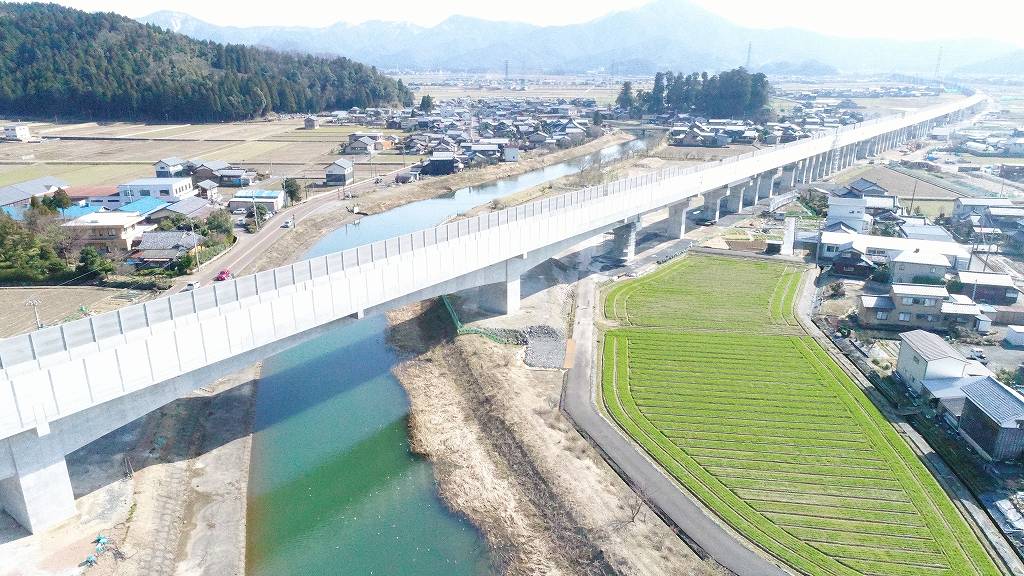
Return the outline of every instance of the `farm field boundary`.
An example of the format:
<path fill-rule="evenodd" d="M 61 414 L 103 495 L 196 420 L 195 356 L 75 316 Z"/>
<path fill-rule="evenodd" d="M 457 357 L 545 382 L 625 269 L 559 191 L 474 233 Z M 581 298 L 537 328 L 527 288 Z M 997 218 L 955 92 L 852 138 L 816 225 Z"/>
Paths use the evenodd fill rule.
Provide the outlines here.
<path fill-rule="evenodd" d="M 811 575 L 946 576 L 995 575 L 1000 573 L 969 525 L 915 454 L 849 377 L 797 323 L 793 309 L 804 267 L 795 264 L 692 254 L 646 276 L 614 285 L 605 296 L 605 316 L 622 326 L 605 331 L 602 358 L 602 396 L 610 416 L 691 493 L 737 531 L 796 570 Z"/>

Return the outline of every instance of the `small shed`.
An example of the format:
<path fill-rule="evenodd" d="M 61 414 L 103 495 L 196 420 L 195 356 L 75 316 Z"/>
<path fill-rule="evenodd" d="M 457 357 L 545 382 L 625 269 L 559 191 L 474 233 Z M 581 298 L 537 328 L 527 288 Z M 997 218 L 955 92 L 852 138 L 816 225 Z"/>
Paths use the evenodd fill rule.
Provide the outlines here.
<path fill-rule="evenodd" d="M 320 127 L 320 122 L 318 118 L 314 116 L 307 116 L 304 120 L 304 128 L 307 130 L 314 130 Z"/>
<path fill-rule="evenodd" d="M 1008 325 L 1005 339 L 1005 343 L 1009 345 L 1024 347 L 1024 326 L 1018 325 Z"/>

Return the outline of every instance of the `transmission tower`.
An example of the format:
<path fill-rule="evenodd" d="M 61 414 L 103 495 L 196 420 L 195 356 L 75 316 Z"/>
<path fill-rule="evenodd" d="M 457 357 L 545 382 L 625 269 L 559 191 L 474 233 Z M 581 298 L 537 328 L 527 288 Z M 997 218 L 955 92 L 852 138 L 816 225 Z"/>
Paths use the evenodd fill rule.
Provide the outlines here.
<path fill-rule="evenodd" d="M 943 47 L 940 45 L 938 52 L 935 69 L 934 74 L 934 78 L 937 80 L 939 77 L 942 58 Z"/>
<path fill-rule="evenodd" d="M 751 62 L 752 42 L 748 42 L 748 46 L 747 50 L 745 67 L 748 71 L 750 70 Z"/>

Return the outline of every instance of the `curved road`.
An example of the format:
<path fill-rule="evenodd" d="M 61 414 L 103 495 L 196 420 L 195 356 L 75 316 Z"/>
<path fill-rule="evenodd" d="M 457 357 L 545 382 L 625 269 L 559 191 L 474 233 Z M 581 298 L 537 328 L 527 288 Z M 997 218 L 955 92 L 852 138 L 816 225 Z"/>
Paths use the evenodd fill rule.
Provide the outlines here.
<path fill-rule="evenodd" d="M 618 427 L 604 418 L 597 409 L 594 387 L 595 378 L 593 364 L 594 353 L 593 318 L 597 277 L 591 276 L 579 280 L 573 336 L 575 352 L 562 399 L 562 407 L 579 431 L 595 445 L 632 486 L 642 488 L 645 499 L 664 514 L 684 533 L 690 544 L 699 548 L 721 565 L 738 576 L 789 576 L 787 572 L 770 559 L 750 549 L 705 512 L 677 482 L 665 474 L 634 442 L 619 431 Z M 662 254 L 656 254 L 644 259 L 650 261 Z M 675 244 L 674 248 L 677 252 L 681 244 Z"/>

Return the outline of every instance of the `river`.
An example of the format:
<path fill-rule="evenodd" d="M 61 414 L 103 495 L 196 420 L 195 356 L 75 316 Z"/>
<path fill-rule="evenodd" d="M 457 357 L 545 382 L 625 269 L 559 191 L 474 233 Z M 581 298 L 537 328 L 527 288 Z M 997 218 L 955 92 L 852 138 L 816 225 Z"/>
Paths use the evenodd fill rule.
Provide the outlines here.
<path fill-rule="evenodd" d="M 448 511 L 438 495 L 430 463 L 410 452 L 407 433 L 408 397 L 390 371 L 399 359 L 386 341 L 387 320 L 378 315 L 333 330 L 316 340 L 266 359 L 257 392 L 248 499 L 247 536 L 247 572 L 250 576 L 311 575 L 329 574 L 431 576 L 479 576 L 493 573 L 484 537 L 465 519 Z M 609 162 L 646 145 L 637 140 L 603 149 L 597 153 L 475 187 L 460 189 L 450 196 L 411 203 L 340 228 L 324 238 L 304 256 L 313 257 L 429 227 L 476 206 L 582 170 L 597 157 Z"/>

